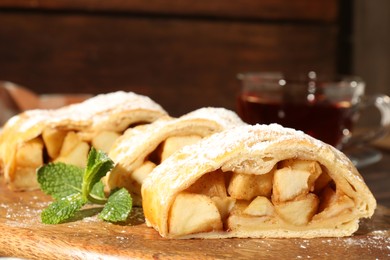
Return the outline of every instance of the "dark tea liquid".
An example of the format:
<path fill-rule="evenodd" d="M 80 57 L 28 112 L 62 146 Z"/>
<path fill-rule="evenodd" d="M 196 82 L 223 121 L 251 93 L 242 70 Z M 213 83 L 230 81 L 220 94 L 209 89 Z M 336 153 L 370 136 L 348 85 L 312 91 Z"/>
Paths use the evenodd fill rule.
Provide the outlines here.
<path fill-rule="evenodd" d="M 283 104 L 279 103 L 266 103 L 255 96 L 243 95 L 238 98 L 238 112 L 244 121 L 250 124 L 254 124 L 259 123 L 264 124 L 277 123 L 283 126 L 301 130 L 308 134 L 329 144 L 336 146 L 340 143 L 345 135 L 342 131 L 351 131 L 353 115 L 350 104 L 308 103 L 296 103 L 285 101 Z"/>

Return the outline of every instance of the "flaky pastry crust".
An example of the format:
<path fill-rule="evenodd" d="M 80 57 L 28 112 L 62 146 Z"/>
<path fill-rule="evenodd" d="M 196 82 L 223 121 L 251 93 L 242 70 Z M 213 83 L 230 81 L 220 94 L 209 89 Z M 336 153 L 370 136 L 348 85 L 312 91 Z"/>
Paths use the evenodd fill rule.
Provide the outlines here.
<path fill-rule="evenodd" d="M 376 207 L 375 199 L 352 162 L 340 151 L 301 132 L 275 125 L 257 125 L 253 126 L 241 126 L 215 134 L 193 145 L 187 146 L 172 155 L 165 161 L 155 168 L 142 185 L 143 207 L 147 225 L 156 229 L 163 237 L 174 238 L 214 238 L 247 237 L 259 238 L 266 237 L 300 237 L 304 238 L 349 236 L 358 229 L 359 219 L 372 216 Z M 234 191 L 239 193 L 233 195 L 233 176 L 242 174 L 253 178 L 273 174 L 272 188 L 269 192 L 246 199 L 247 191 L 252 184 L 248 183 L 240 189 Z M 324 178 L 314 174 L 308 174 L 306 179 L 291 176 L 304 176 L 306 171 L 294 170 L 290 161 L 309 163 L 316 166 L 316 170 L 330 178 L 326 187 L 319 190 Z M 217 179 L 222 174 L 226 183 L 220 185 L 227 188 L 225 192 L 216 191 L 215 187 L 208 187 L 208 183 Z M 188 201 L 198 202 L 210 209 L 217 208 L 217 213 L 211 213 L 193 204 L 188 205 Z M 262 209 L 249 206 L 256 199 L 257 205 L 263 205 Z M 291 187 L 295 185 L 300 193 L 295 194 Z M 224 201 L 225 208 L 221 208 L 217 201 Z M 187 218 L 185 222 L 180 219 L 181 215 Z M 204 225 L 203 229 L 198 227 L 196 223 Z M 309 205 L 312 209 L 301 208 Z M 211 219 L 202 219 L 206 215 Z M 304 187 L 300 192 L 299 185 Z M 196 194 L 200 190 L 204 194 Z M 301 216 L 300 210 L 305 211 Z M 199 218 L 195 217 L 200 211 Z M 190 211 L 195 207 L 197 211 Z M 295 214 L 297 218 L 290 218 Z M 176 226 L 183 226 L 182 230 Z M 179 209 L 180 204 L 184 209 Z"/>
<path fill-rule="evenodd" d="M 111 131 L 119 134 L 132 125 L 151 122 L 167 114 L 163 108 L 148 97 L 129 92 L 118 91 L 111 93 L 98 95 L 81 103 L 75 104 L 52 110 L 30 110 L 22 113 L 11 118 L 4 126 L 0 136 L 0 163 L 4 178 L 9 188 L 16 190 L 31 190 L 39 187 L 36 178 L 34 170 L 17 171 L 20 166 L 16 160 L 18 149 L 30 141 L 40 137 L 45 129 L 52 129 L 65 132 L 72 131 L 77 133 L 77 137 L 82 141 L 87 143 L 91 142 L 92 138 L 102 131 Z M 43 142 L 39 141 L 38 144 Z"/>
<path fill-rule="evenodd" d="M 143 180 L 151 170 L 165 159 L 164 152 L 168 141 L 174 138 L 183 137 L 177 141 L 177 147 L 172 148 L 175 150 L 189 143 L 193 143 L 203 138 L 232 127 L 245 124 L 237 115 L 235 112 L 222 108 L 206 107 L 193 111 L 178 118 L 166 117 L 160 119 L 150 124 L 140 126 L 127 130 L 114 144 L 109 153 L 109 156 L 115 163 L 113 170 L 109 173 L 106 182 L 108 189 L 113 189 L 119 187 L 125 187 L 130 191 L 133 197 L 133 203 L 136 205 L 141 205 L 140 189 Z M 141 167 L 148 168 L 145 172 L 139 173 Z M 134 173 L 137 169 L 138 173 Z M 153 166 L 147 167 L 152 164 Z"/>

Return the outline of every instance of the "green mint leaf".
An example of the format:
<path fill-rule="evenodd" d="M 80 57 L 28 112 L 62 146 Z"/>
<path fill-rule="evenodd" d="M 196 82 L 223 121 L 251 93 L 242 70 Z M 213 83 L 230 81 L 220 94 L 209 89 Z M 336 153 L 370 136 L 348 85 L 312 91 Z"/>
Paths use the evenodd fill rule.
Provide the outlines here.
<path fill-rule="evenodd" d="M 106 221 L 112 222 L 116 222 L 125 221 L 131 211 L 132 207 L 132 199 L 129 193 L 125 188 L 120 188 L 122 189 L 117 190 L 110 195 L 107 202 L 102 211 L 99 215 L 100 218 Z"/>
<path fill-rule="evenodd" d="M 84 199 L 89 199 L 91 190 L 95 184 L 101 180 L 101 178 L 105 176 L 107 172 L 113 168 L 114 163 L 105 153 L 101 151 L 97 151 L 96 149 L 92 147 L 90 152 L 88 156 L 87 167 L 84 174 L 83 179 L 82 190 L 82 194 Z"/>
<path fill-rule="evenodd" d="M 37 178 L 41 188 L 46 194 L 51 195 L 54 199 L 59 199 L 75 193 L 79 193 L 81 191 L 83 176 L 83 169 L 79 167 L 58 162 L 59 163 L 50 163 L 46 165 L 39 168 L 37 172 L 38 177 Z"/>
<path fill-rule="evenodd" d="M 107 201 L 107 199 L 104 192 L 104 185 L 102 181 L 98 181 L 93 187 L 88 197 L 88 200 L 93 203 L 102 205 L 106 203 Z"/>
<path fill-rule="evenodd" d="M 105 201 L 107 200 L 105 196 L 104 187 L 104 185 L 102 181 L 98 181 L 93 187 L 90 193 L 91 195 L 97 199 L 100 199 Z"/>
<path fill-rule="evenodd" d="M 64 222 L 75 216 L 78 211 L 88 202 L 99 204 L 106 204 L 99 216 L 104 220 L 114 222 L 125 221 L 132 209 L 132 199 L 127 190 L 123 188 L 112 193 L 108 199 L 105 196 L 104 189 L 104 185 L 101 180 L 113 167 L 114 163 L 104 152 L 98 151 L 92 147 L 88 157 L 86 170 L 79 167 L 62 163 L 51 163 L 38 169 L 38 180 L 43 191 L 53 197 L 56 200 L 41 212 L 41 221 L 46 224 L 56 224 Z"/>
<path fill-rule="evenodd" d="M 96 163 L 97 162 L 98 150 L 97 150 L 93 147 L 91 147 L 91 148 L 88 155 L 87 161 L 87 165 L 86 169 L 92 169 Z"/>
<path fill-rule="evenodd" d="M 53 202 L 47 208 L 42 211 L 41 215 L 41 219 L 43 223 L 48 224 L 56 224 L 61 223 L 70 218 L 73 217 L 78 210 L 88 202 L 82 198 L 81 193 L 76 193 L 60 199 Z"/>

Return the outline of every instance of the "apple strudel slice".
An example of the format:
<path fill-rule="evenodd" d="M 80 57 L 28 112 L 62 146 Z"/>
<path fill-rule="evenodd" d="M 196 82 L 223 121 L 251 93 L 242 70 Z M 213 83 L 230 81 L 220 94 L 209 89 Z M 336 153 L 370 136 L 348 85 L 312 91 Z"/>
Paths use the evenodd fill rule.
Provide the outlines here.
<path fill-rule="evenodd" d="M 334 148 L 303 133 L 276 125 L 249 125 L 227 130 L 204 139 L 196 144 L 185 147 L 172 155 L 153 170 L 142 186 L 143 208 L 147 225 L 155 228 L 163 237 L 174 238 L 215 238 L 244 237 L 261 238 L 265 237 L 280 238 L 297 237 L 304 238 L 349 236 L 358 229 L 359 219 L 372 216 L 376 207 L 376 201 L 363 179 L 349 159 L 342 153 Z"/>
<path fill-rule="evenodd" d="M 166 159 L 175 151 L 186 145 L 192 144 L 207 136 L 231 127 L 244 124 L 237 114 L 232 111 L 222 108 L 205 107 L 199 109 L 177 118 L 162 118 L 148 125 L 143 125 L 126 131 L 114 144 L 109 153 L 109 157 L 115 162 L 115 166 L 108 175 L 106 181 L 106 186 L 109 190 L 119 187 L 125 187 L 132 195 L 134 205 L 141 205 L 141 186 L 143 181 L 154 168 L 157 165 Z"/>
<path fill-rule="evenodd" d="M 84 102 L 67 106 L 53 110 L 29 110 L 11 118 L 5 125 L 0 136 L 0 163 L 4 176 L 5 181 L 11 190 L 32 190 L 40 187 L 36 179 L 36 169 L 45 163 L 58 161 L 85 167 L 88 153 L 91 147 L 108 152 L 112 144 L 126 129 L 135 125 L 152 122 L 161 117 L 168 115 L 163 108 L 148 97 L 129 92 L 118 91 L 106 94 L 101 94 L 86 100 Z"/>

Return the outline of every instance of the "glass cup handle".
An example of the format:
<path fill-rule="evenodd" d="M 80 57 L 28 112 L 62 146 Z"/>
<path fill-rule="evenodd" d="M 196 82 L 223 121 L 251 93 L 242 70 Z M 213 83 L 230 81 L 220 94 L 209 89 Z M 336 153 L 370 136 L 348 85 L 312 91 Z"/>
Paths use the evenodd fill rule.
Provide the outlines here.
<path fill-rule="evenodd" d="M 382 94 L 370 96 L 365 96 L 360 107 L 360 111 L 361 111 L 369 107 L 374 106 L 379 110 L 381 118 L 380 117 L 380 122 L 379 126 L 373 129 L 363 131 L 363 132 L 356 135 L 352 134 L 351 138 L 347 142 L 343 147 L 348 147 L 362 145 L 366 144 L 383 137 L 387 134 L 390 128 L 390 97 Z"/>

